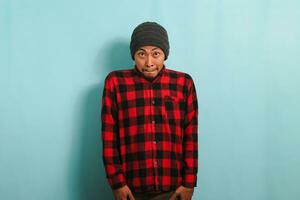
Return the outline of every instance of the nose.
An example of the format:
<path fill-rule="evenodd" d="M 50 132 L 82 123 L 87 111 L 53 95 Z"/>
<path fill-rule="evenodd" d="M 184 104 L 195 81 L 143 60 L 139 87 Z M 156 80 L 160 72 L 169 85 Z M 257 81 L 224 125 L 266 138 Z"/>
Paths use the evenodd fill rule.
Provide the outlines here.
<path fill-rule="evenodd" d="M 146 66 L 148 67 L 152 67 L 153 65 L 153 61 L 151 57 L 151 55 L 148 55 L 146 59 Z"/>

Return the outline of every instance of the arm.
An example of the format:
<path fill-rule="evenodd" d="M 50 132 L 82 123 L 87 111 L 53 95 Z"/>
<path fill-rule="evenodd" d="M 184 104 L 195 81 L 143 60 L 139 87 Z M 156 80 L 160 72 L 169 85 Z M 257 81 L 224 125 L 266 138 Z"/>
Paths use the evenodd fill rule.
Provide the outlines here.
<path fill-rule="evenodd" d="M 196 187 L 198 167 L 198 104 L 196 91 L 194 83 L 191 77 L 188 74 L 187 79 L 187 88 L 186 107 L 186 111 L 184 127 L 183 146 L 183 179 L 182 186 L 190 188 Z"/>
<path fill-rule="evenodd" d="M 184 127 L 183 145 L 182 143 L 183 151 L 183 158 L 182 181 L 182 185 L 177 188 L 175 192 L 171 197 L 170 200 L 182 199 L 187 200 L 191 200 L 194 191 L 194 187 L 196 187 L 197 180 L 198 162 L 198 108 L 197 97 L 195 87 L 192 78 L 187 74 L 186 89 L 186 110 L 184 122 Z"/>
<path fill-rule="evenodd" d="M 115 93 L 113 81 L 110 75 L 108 75 L 105 80 L 105 83 L 103 91 L 101 115 L 102 129 L 103 155 L 102 153 L 103 162 L 105 167 L 106 175 L 109 184 L 113 190 L 120 188 L 126 184 L 125 179 L 120 161 L 119 149 L 118 134 L 117 108 L 115 100 Z"/>

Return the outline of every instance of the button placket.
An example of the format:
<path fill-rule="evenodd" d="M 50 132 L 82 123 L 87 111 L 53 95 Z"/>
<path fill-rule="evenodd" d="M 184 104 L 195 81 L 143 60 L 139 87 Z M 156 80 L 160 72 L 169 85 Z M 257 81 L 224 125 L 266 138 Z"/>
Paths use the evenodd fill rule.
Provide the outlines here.
<path fill-rule="evenodd" d="M 154 170 L 155 182 L 155 186 L 158 190 L 159 185 L 158 170 L 158 160 L 156 160 L 156 153 L 157 141 L 155 139 L 155 132 L 152 132 L 153 139 L 152 144 L 153 142 L 153 149 L 152 147 L 153 153 L 153 164 Z M 153 85 L 151 85 L 151 94 L 150 98 L 151 98 L 150 102 L 152 114 L 152 120 L 151 122 L 153 126 L 153 130 L 155 130 L 155 124 L 156 122 L 154 118 L 155 112 L 155 107 L 156 103 L 153 90 Z"/>

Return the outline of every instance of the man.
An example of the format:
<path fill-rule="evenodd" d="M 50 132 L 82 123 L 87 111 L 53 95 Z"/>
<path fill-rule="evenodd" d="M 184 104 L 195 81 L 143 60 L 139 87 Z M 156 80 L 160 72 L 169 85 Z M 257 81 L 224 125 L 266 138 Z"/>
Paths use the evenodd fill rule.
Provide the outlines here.
<path fill-rule="evenodd" d="M 107 75 L 103 92 L 101 118 L 102 124 L 103 158 L 107 179 L 113 191 L 116 200 L 137 200 L 142 199 L 163 200 L 174 199 L 191 200 L 197 182 L 198 160 L 198 107 L 196 91 L 192 77 L 185 73 L 167 69 L 164 63 L 169 54 L 169 44 L 167 32 L 162 26 L 154 22 L 144 22 L 136 27 L 131 35 L 130 49 L 132 58 L 135 62 L 133 69 L 113 71 Z"/>

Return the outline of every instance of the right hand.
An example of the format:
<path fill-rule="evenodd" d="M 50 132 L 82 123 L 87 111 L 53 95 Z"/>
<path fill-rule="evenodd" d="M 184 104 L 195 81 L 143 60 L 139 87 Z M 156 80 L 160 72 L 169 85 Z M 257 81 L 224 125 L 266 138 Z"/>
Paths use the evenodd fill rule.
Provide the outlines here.
<path fill-rule="evenodd" d="M 131 191 L 127 185 L 124 186 L 115 190 L 113 190 L 115 200 L 126 200 L 130 199 L 131 200 L 135 200 L 131 192 Z"/>

